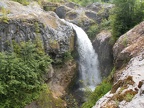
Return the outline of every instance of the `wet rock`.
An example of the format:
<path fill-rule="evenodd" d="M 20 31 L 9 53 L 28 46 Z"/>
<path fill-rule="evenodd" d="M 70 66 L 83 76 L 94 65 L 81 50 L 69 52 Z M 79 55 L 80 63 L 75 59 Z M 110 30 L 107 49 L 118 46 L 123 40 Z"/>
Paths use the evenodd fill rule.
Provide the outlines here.
<path fill-rule="evenodd" d="M 60 18 L 65 19 L 66 15 L 67 12 L 71 10 L 71 9 L 65 6 L 60 6 L 56 8 L 56 13 Z"/>

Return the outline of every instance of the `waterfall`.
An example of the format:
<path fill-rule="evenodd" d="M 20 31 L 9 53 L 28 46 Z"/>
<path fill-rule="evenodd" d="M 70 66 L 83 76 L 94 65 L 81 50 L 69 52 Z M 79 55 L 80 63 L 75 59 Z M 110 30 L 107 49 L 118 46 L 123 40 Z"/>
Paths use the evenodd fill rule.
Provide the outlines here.
<path fill-rule="evenodd" d="M 72 26 L 76 33 L 77 37 L 77 50 L 79 55 L 79 59 L 78 61 L 79 65 L 80 79 L 81 82 L 83 86 L 80 88 L 86 88 L 84 87 L 88 88 L 87 87 L 91 89 L 92 90 L 94 90 L 97 84 L 99 84 L 101 82 L 101 78 L 99 69 L 98 66 L 99 68 L 98 56 L 95 51 L 90 40 L 87 35 L 82 28 L 79 27 L 71 23 L 67 22 L 63 20 L 61 21 L 63 21 L 69 25 Z"/>

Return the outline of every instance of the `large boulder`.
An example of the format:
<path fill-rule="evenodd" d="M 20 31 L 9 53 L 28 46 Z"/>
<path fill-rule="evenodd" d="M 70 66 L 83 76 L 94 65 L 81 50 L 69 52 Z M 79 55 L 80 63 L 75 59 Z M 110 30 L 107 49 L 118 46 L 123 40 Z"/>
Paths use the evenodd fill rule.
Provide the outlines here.
<path fill-rule="evenodd" d="M 115 61 L 116 66 L 119 67 L 120 67 L 129 61 L 131 58 L 136 56 L 144 50 L 144 28 L 143 30 L 144 26 L 144 22 L 140 23 L 140 24 L 136 26 L 132 29 L 120 37 L 115 44 L 113 48 L 113 53 Z"/>
<path fill-rule="evenodd" d="M 85 7 L 80 6 L 74 3 L 70 2 L 71 3 L 66 3 L 61 5 L 56 8 L 56 14 L 61 18 L 66 19 L 66 20 L 75 24 L 81 27 L 85 30 L 88 30 L 91 25 L 96 23 L 99 24 L 104 20 L 102 19 L 108 19 L 109 15 L 109 11 L 113 6 L 112 4 L 98 3 L 94 3 Z"/>
<path fill-rule="evenodd" d="M 98 14 L 98 16 L 102 19 L 103 18 L 108 19 L 111 8 L 115 7 L 114 6 L 113 4 L 104 3 L 100 3 L 96 2 L 97 3 L 93 3 L 87 6 L 86 8 L 87 8 L 93 11 Z"/>
<path fill-rule="evenodd" d="M 68 87 L 70 86 L 71 82 L 73 82 L 75 74 L 76 76 L 77 74 L 77 65 L 75 61 L 69 61 L 67 62 L 63 65 L 60 67 L 54 67 L 54 73 L 53 77 L 50 82 L 49 84 L 51 88 L 52 92 L 53 90 L 53 95 L 55 98 L 64 96 L 69 88 Z"/>
<path fill-rule="evenodd" d="M 113 55 L 112 50 L 113 44 L 110 43 L 111 33 L 110 31 L 103 31 L 99 33 L 96 37 L 93 42 L 93 46 L 95 50 L 98 55 L 98 57 L 100 65 L 99 64 L 100 68 L 102 77 L 104 77 L 108 76 L 111 71 L 113 67 Z"/>
<path fill-rule="evenodd" d="M 144 64 L 144 22 L 143 22 L 136 26 L 125 34 L 120 37 L 115 44 L 113 48 L 114 61 L 116 66 L 116 72 L 114 76 L 114 83 L 112 88 L 109 92 L 96 102 L 96 105 L 92 108 L 136 108 L 134 107 L 140 108 L 144 108 Z"/>

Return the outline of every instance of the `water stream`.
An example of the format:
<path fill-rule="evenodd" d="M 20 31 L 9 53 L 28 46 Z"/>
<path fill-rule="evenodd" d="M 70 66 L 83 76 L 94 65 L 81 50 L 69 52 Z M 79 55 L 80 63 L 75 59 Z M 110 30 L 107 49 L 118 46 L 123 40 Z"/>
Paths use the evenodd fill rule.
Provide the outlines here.
<path fill-rule="evenodd" d="M 90 40 L 87 35 L 82 28 L 79 27 L 71 23 L 67 22 L 63 20 L 66 23 L 71 26 L 72 26 L 76 33 L 77 37 L 77 49 L 79 56 L 79 60 L 78 60 L 80 76 L 79 80 L 80 82 L 80 89 L 90 88 L 93 91 L 95 89 L 96 85 L 100 83 L 101 82 L 101 78 L 99 69 L 98 66 L 99 68 L 98 56 L 95 51 Z"/>

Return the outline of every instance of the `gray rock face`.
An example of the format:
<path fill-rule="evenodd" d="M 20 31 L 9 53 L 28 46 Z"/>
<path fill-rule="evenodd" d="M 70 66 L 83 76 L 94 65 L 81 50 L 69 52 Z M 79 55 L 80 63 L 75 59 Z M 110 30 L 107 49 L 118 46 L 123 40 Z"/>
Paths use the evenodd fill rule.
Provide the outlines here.
<path fill-rule="evenodd" d="M 109 16 L 109 12 L 111 8 L 113 8 L 114 5 L 112 4 L 100 3 L 96 2 L 96 3 L 91 4 L 87 6 L 87 8 L 97 13 L 99 14 L 97 15 L 102 15 L 100 16 L 107 19 Z"/>
<path fill-rule="evenodd" d="M 100 69 L 101 71 L 102 77 L 104 77 L 108 76 L 111 71 L 113 67 L 113 58 L 112 49 L 113 45 L 111 44 L 110 44 L 109 40 L 110 42 L 111 33 L 108 31 L 102 31 L 102 32 L 98 34 L 93 42 L 93 45 L 96 52 L 97 52 L 100 65 Z"/>
<path fill-rule="evenodd" d="M 123 108 L 144 108 L 144 98 L 144 22 L 143 22 L 136 26 L 125 34 L 120 37 L 115 44 L 113 48 L 114 61 L 116 66 L 117 66 L 115 75 L 114 76 L 115 81 L 112 88 L 109 92 L 96 102 L 96 105 L 92 108 L 110 108 L 108 107 L 114 108 L 118 108 L 116 107 Z"/>
<path fill-rule="evenodd" d="M 118 68 L 120 67 L 129 61 L 131 58 L 136 56 L 143 51 L 144 51 L 144 28 L 143 30 L 144 26 L 144 22 L 140 23 L 140 24 L 136 26 L 132 29 L 120 37 L 115 44 L 113 48 L 115 63 Z"/>
<path fill-rule="evenodd" d="M 108 108 L 110 107 L 115 108 L 119 107 L 120 108 L 144 108 L 144 101 L 141 100 L 144 100 L 144 87 L 144 71 L 143 73 L 144 67 L 144 58 L 143 56 L 144 52 L 142 52 L 135 57 L 131 59 L 127 66 L 122 70 L 120 71 L 118 71 L 120 75 L 120 76 L 117 81 L 113 86 L 110 92 L 109 92 L 100 99 L 93 108 Z"/>
<path fill-rule="evenodd" d="M 37 4 L 33 3 L 27 6 L 23 6 L 18 3 L 10 1 L 7 2 L 4 2 L 7 6 L 6 10 L 9 10 L 10 12 L 11 13 L 7 14 L 7 23 L 1 20 L 0 25 L 0 51 L 11 50 L 13 50 L 13 41 L 19 43 L 23 41 L 35 41 L 36 39 L 41 40 L 46 53 L 51 54 L 51 55 L 57 57 L 61 55 L 63 53 L 67 51 L 72 50 L 72 44 L 73 44 L 71 40 L 74 39 L 74 34 L 73 29 L 62 22 L 61 21 L 54 12 L 43 12 L 43 11 Z"/>
<path fill-rule="evenodd" d="M 66 12 L 71 10 L 67 7 L 65 6 L 60 6 L 56 8 L 56 12 L 59 17 L 63 19 L 66 17 Z"/>

